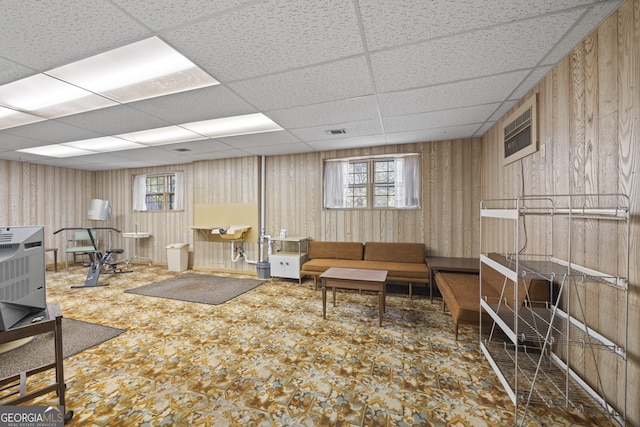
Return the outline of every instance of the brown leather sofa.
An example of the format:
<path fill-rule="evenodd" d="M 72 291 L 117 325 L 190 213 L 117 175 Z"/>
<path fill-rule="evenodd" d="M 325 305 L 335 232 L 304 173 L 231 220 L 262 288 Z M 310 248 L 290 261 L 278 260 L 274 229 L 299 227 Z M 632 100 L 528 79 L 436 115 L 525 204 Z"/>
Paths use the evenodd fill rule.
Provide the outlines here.
<path fill-rule="evenodd" d="M 314 280 L 314 285 L 317 290 L 317 277 L 331 267 L 356 268 L 379 270 L 388 270 L 387 282 L 395 282 L 408 283 L 410 297 L 412 297 L 413 283 L 429 283 L 430 274 L 426 261 L 426 246 L 421 243 L 370 242 L 364 244 L 359 242 L 343 242 L 309 241 L 308 261 L 301 266 L 301 276 L 311 276 Z"/>
<path fill-rule="evenodd" d="M 478 325 L 480 320 L 480 276 L 476 274 L 470 274 L 439 272 L 435 274 L 435 282 L 443 298 L 443 309 L 448 307 L 453 319 L 456 341 L 458 338 L 458 328 L 460 324 Z M 513 300 L 514 290 L 514 282 L 506 279 L 503 275 L 483 263 L 482 268 L 482 293 L 488 303 L 496 306 L 504 288 L 504 295 L 507 300 Z M 521 306 L 527 298 L 532 301 L 547 301 L 549 297 L 549 283 L 545 280 L 536 280 L 529 278 L 519 281 L 517 305 Z M 491 320 L 488 314 L 484 313 L 482 319 L 483 324 L 490 324 Z M 501 255 L 490 253 L 490 257 L 496 259 L 505 258 Z"/>

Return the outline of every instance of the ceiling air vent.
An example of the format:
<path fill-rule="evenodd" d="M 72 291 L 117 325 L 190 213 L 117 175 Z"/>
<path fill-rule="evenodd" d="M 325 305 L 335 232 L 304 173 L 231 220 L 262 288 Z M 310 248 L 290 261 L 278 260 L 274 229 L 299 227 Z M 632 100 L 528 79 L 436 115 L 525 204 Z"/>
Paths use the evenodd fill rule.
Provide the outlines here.
<path fill-rule="evenodd" d="M 537 97 L 534 93 L 524 104 L 508 117 L 507 124 L 503 129 L 503 138 L 504 156 L 503 165 L 506 165 L 531 154 L 537 151 Z"/>
<path fill-rule="evenodd" d="M 344 129 L 335 129 L 327 130 L 326 133 L 330 135 L 337 135 L 346 134 L 346 129 L 342 128 Z"/>

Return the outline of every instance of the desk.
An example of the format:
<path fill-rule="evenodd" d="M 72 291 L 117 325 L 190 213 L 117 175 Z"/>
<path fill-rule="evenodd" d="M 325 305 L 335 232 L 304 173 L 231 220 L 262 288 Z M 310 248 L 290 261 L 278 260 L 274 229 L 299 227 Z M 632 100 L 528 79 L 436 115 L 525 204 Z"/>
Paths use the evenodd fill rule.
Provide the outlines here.
<path fill-rule="evenodd" d="M 379 325 L 382 326 L 383 313 L 386 311 L 386 283 L 387 271 L 383 270 L 352 269 L 350 268 L 339 268 L 331 267 L 319 276 L 321 280 L 323 304 L 323 318 L 326 319 L 326 291 L 329 287 L 333 289 L 333 305 L 336 306 L 336 288 L 345 289 L 378 291 L 379 307 Z"/>
<path fill-rule="evenodd" d="M 0 405 L 16 405 L 55 391 L 61 406 L 65 406 L 65 392 L 66 386 L 64 382 L 62 335 L 62 314 L 59 306 L 47 303 L 47 309 L 35 315 L 29 316 L 13 327 L 0 333 L 0 344 L 54 331 L 54 363 L 0 379 L 0 388 L 6 392 L 13 389 L 18 389 L 2 396 L 3 400 Z M 55 382 L 45 387 L 27 392 L 26 381 L 28 377 L 55 368 Z M 73 411 L 65 411 L 64 417 L 66 423 L 73 415 Z M 31 319 L 40 316 L 45 316 L 42 321 L 32 323 Z"/>
<path fill-rule="evenodd" d="M 478 258 L 466 258 L 444 257 L 428 257 L 425 259 L 430 270 L 430 295 L 431 303 L 433 300 L 433 284 L 435 280 L 435 274 L 439 271 L 473 273 L 479 273 L 480 262 Z"/>
<path fill-rule="evenodd" d="M 53 252 L 54 260 L 54 271 L 57 272 L 57 255 L 58 249 L 56 248 L 45 248 L 45 252 Z"/>
<path fill-rule="evenodd" d="M 140 232 L 137 231 L 133 232 L 128 232 L 122 233 L 123 238 L 130 238 L 134 239 L 134 256 L 130 258 L 125 261 L 127 266 L 135 259 L 143 259 L 148 260 L 150 265 L 152 264 L 152 259 L 148 257 L 142 256 L 139 255 L 139 243 L 140 239 L 146 239 L 152 236 L 151 234 L 146 232 Z"/>

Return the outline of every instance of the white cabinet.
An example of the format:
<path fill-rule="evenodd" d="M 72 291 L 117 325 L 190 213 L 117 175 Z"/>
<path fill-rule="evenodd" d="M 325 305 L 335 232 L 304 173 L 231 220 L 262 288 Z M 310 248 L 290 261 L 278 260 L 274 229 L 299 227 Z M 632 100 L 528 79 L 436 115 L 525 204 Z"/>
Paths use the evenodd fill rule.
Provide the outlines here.
<path fill-rule="evenodd" d="M 629 240 L 630 222 L 628 198 L 621 194 L 606 195 L 565 195 L 525 196 L 515 199 L 487 200 L 482 202 L 480 213 L 481 237 L 481 276 L 494 270 L 504 276 L 503 292 L 500 298 L 483 297 L 482 284 L 480 289 L 481 323 L 481 349 L 514 404 L 516 425 L 523 425 L 530 406 L 537 404 L 580 411 L 596 411 L 621 425 L 626 423 L 628 309 Z M 548 284 L 553 296 L 549 301 L 534 301 L 517 293 L 527 291 L 525 286 L 509 286 L 508 282 L 521 284 L 528 279 L 541 280 Z M 605 321 L 597 315 L 605 304 L 611 311 L 611 321 Z M 489 255 L 496 252 L 506 256 L 501 258 Z M 533 234 L 547 238 L 533 240 Z"/>
<path fill-rule="evenodd" d="M 282 238 L 272 238 L 272 253 L 269 257 L 270 264 L 271 276 L 276 277 L 288 278 L 301 280 L 300 271 L 302 264 L 308 260 L 308 247 L 309 237 L 286 237 Z"/>

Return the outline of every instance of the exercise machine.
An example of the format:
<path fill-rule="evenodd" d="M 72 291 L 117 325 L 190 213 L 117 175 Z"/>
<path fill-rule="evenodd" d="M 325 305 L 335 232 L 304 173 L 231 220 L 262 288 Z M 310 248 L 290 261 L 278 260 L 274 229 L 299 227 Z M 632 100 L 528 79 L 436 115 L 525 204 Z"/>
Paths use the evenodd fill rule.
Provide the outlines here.
<path fill-rule="evenodd" d="M 79 285 L 71 286 L 71 288 L 80 288 L 108 286 L 108 283 L 98 283 L 100 274 L 104 271 L 107 274 L 112 274 L 129 273 L 133 270 L 122 270 L 118 265 L 118 261 L 115 257 L 115 255 L 124 253 L 124 249 L 108 249 L 104 254 L 99 250 L 97 246 L 93 230 L 105 230 L 114 231 L 120 233 L 120 231 L 112 227 L 74 227 L 72 228 L 62 228 L 56 231 L 52 234 L 57 234 L 63 231 L 68 231 L 85 230 L 87 233 L 94 249 L 95 250 L 86 252 L 89 258 L 89 270 L 84 285 Z"/>

